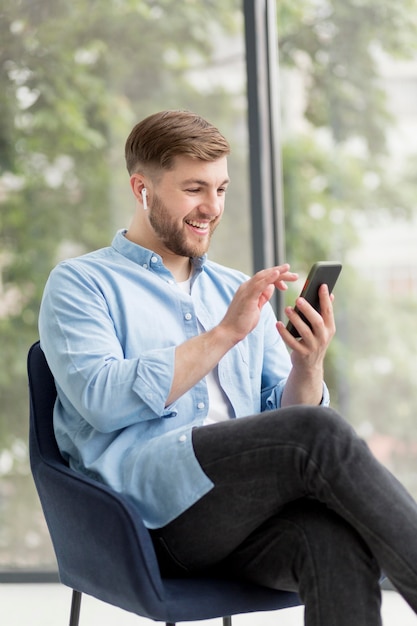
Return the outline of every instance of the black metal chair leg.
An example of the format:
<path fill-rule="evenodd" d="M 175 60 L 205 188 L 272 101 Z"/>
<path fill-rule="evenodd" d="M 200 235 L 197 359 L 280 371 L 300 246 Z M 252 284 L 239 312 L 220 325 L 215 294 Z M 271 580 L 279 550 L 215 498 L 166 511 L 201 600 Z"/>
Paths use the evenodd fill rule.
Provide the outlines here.
<path fill-rule="evenodd" d="M 72 598 L 71 609 L 69 626 L 78 626 L 79 624 L 80 611 L 81 605 L 82 593 L 73 589 Z"/>
<path fill-rule="evenodd" d="M 230 616 L 224 616 L 223 619 L 223 626 L 232 626 L 232 617 Z"/>

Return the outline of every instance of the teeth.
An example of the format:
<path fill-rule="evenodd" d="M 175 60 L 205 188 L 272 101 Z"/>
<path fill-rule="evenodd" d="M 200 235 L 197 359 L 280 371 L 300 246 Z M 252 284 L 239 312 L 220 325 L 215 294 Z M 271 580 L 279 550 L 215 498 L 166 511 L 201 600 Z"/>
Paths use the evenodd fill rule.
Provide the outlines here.
<path fill-rule="evenodd" d="M 204 230 L 208 227 L 208 225 L 204 223 L 203 224 L 198 222 L 192 221 L 187 221 L 188 224 L 194 227 Z"/>

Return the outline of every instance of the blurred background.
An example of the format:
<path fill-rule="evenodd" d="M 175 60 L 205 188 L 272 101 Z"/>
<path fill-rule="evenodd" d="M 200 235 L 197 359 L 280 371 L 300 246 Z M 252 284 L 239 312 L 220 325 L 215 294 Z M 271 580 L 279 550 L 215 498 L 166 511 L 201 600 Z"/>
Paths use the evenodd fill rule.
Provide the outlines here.
<path fill-rule="evenodd" d="M 55 560 L 30 474 L 27 443 L 28 411 L 26 356 L 30 344 L 38 338 L 37 319 L 43 287 L 52 267 L 61 260 L 109 244 L 116 230 L 127 226 L 134 207 L 123 157 L 125 139 L 136 122 L 157 110 L 184 108 L 194 110 L 218 126 L 233 145 L 229 165 L 231 180 L 223 223 L 217 230 L 210 253 L 212 259 L 253 274 L 244 17 L 241 0 L 0 0 L 0 573 L 9 580 L 19 573 L 55 571 Z M 286 258 L 302 279 L 286 296 L 291 304 L 311 264 L 318 260 L 341 260 L 345 267 L 334 292 L 338 333 L 327 356 L 326 377 L 334 405 L 353 424 L 378 456 L 417 497 L 417 144 L 417 1 L 411 0 L 281 0 L 277 3 L 282 169 Z"/>

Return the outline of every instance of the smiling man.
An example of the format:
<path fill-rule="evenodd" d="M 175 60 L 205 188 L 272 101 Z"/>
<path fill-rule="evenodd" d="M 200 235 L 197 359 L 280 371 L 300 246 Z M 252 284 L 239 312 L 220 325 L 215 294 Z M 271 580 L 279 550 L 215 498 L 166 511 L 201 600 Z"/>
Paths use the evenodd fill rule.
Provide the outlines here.
<path fill-rule="evenodd" d="M 323 360 L 335 330 L 332 301 L 325 284 L 319 288 L 321 315 L 300 297 L 296 303 L 311 327 L 290 307 L 285 312 L 302 337 L 297 341 L 275 317 L 269 302 L 275 289 L 286 289 L 286 282 L 297 280 L 287 264 L 259 271 L 251 278 L 207 259 L 210 240 L 223 215 L 228 178 L 229 143 L 213 125 L 189 111 L 162 111 L 136 124 L 125 144 L 126 161 L 136 205 L 129 229 L 118 231 L 111 246 L 62 263 L 53 270 L 46 285 L 39 318 L 41 344 L 55 378 L 58 395 L 54 413 L 55 433 L 61 452 L 72 467 L 132 497 L 151 533 L 163 576 L 182 576 L 206 570 L 249 580 L 272 588 L 296 590 L 306 605 L 306 625 L 315 626 L 381 626 L 379 577 L 382 568 L 415 611 L 417 607 L 417 506 L 405 489 L 379 464 L 350 426 L 328 406 L 328 392 L 323 380 Z"/>

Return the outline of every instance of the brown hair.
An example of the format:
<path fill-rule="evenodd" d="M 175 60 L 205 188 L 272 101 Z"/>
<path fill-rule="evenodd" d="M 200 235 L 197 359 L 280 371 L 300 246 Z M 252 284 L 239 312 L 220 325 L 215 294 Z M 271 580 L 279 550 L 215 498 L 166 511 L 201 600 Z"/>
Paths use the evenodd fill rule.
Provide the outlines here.
<path fill-rule="evenodd" d="M 230 145 L 218 129 L 201 117 L 189 111 L 181 110 L 168 110 L 151 115 L 140 122 L 133 128 L 127 139 L 125 146 L 125 152 L 126 164 L 129 174 L 137 172 L 141 169 L 149 170 L 162 169 L 169 170 L 173 165 L 173 159 L 177 156 L 187 156 L 204 161 L 213 161 L 230 153 Z"/>

